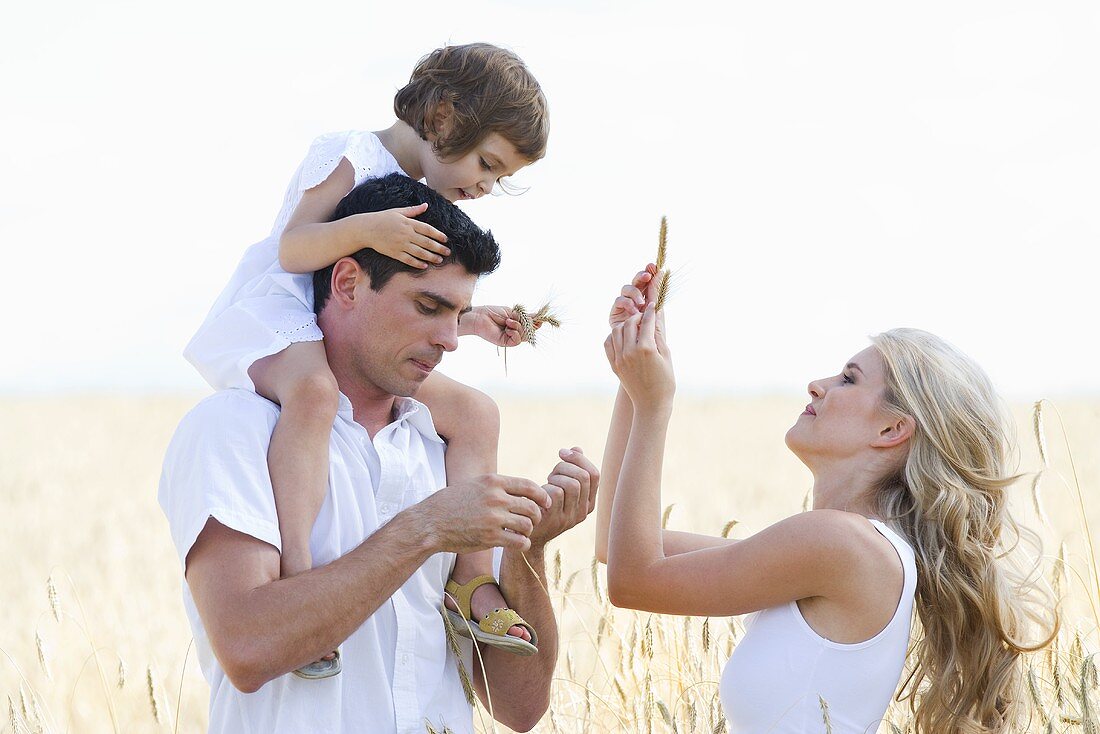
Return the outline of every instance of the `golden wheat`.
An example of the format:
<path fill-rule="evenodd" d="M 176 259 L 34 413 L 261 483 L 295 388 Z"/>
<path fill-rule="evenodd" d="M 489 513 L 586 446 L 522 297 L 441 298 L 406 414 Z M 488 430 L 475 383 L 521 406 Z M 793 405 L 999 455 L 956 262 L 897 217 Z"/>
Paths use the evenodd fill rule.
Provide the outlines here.
<path fill-rule="evenodd" d="M 13 732 L 115 731 L 201 732 L 205 727 L 208 690 L 195 665 L 186 666 L 190 633 L 180 605 L 180 568 L 153 493 L 167 436 L 192 401 L 41 399 L 0 404 L 0 488 L 10 515 L 21 519 L 0 537 L 0 553 L 22 561 L 5 565 L 4 584 L 17 592 L 5 606 L 0 677 L 9 705 L 6 727 Z M 549 712 L 536 732 L 673 732 L 689 734 L 727 730 L 717 693 L 722 666 L 744 632 L 738 619 L 661 617 L 616 609 L 608 603 L 603 569 L 592 557 L 592 521 L 573 530 L 551 550 L 549 592 L 561 626 L 561 653 Z M 667 450 L 665 497 L 669 527 L 743 537 L 798 509 L 808 475 L 782 448 L 782 433 L 801 401 L 680 399 Z M 1097 607 L 1096 570 L 1083 528 L 1100 521 L 1100 502 L 1082 500 L 1100 485 L 1100 453 L 1073 452 L 1074 471 L 1066 443 L 1048 431 L 1039 457 L 1039 434 L 1020 448 L 1025 468 L 1033 472 L 1046 465 L 1039 508 L 1025 483 L 1018 488 L 1015 510 L 1036 524 L 1042 509 L 1051 555 L 1048 579 L 1065 603 L 1065 625 L 1051 648 L 1026 657 L 1026 693 L 1034 712 L 1031 731 L 1095 731 L 1100 708 L 1095 657 L 1100 647 L 1093 610 Z M 601 446 L 611 401 L 514 399 L 502 402 L 501 472 L 538 478 L 555 464 L 554 445 Z M 1100 431 L 1100 403 L 1060 405 L 1068 435 L 1088 440 Z M 880 731 L 909 731 L 912 721 L 905 705 L 893 706 Z M 127 685 L 124 658 L 146 672 L 144 685 Z M 506 733 L 483 713 L 474 717 L 480 731 Z M 1038 419 L 1049 428 L 1058 411 L 1046 402 Z M 1035 426 L 1035 416 L 1022 408 L 1015 411 L 1021 426 Z M 40 669 L 39 647 L 53 678 Z M 83 447 L 78 451 L 56 452 L 56 446 Z"/>

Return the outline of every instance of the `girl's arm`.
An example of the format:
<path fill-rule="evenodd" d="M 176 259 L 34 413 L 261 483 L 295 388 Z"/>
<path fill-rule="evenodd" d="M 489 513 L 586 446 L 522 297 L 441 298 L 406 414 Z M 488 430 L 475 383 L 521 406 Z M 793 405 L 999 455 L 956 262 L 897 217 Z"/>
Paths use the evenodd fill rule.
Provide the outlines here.
<path fill-rule="evenodd" d="M 446 236 L 430 225 L 412 218 L 424 212 L 428 204 L 359 214 L 329 222 L 338 203 L 354 187 L 354 169 L 345 157 L 324 182 L 305 191 L 280 238 L 279 257 L 281 268 L 292 273 L 306 273 L 321 269 L 365 247 L 370 247 L 385 255 L 415 267 L 426 268 L 429 263 L 437 263 L 450 251 L 440 243 L 446 242 Z"/>
<path fill-rule="evenodd" d="M 660 523 L 660 478 L 675 386 L 668 349 L 657 329 L 658 316 L 650 304 L 643 314 L 635 314 L 614 329 L 604 348 L 634 408 L 626 438 L 608 530 L 608 592 L 615 605 L 661 613 L 724 616 L 746 613 L 809 597 L 850 599 L 882 553 L 873 527 L 860 515 L 830 510 L 813 511 L 788 518 L 741 542 L 672 554 L 667 551 Z"/>

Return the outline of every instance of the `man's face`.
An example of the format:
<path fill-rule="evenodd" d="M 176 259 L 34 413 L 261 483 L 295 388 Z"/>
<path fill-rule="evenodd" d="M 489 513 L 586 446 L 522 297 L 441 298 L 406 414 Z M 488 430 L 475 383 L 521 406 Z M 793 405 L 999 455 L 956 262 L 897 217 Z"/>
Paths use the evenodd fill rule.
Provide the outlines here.
<path fill-rule="evenodd" d="M 469 309 L 477 278 L 457 263 L 433 267 L 416 276 L 401 272 L 394 275 L 379 292 L 371 290 L 365 277 L 356 287 L 355 303 L 343 325 L 345 330 L 341 339 L 347 346 L 347 366 L 355 372 L 362 384 L 370 384 L 391 395 L 408 397 L 414 395 L 423 382 L 440 361 L 444 352 L 453 351 L 457 346 L 459 317 Z"/>

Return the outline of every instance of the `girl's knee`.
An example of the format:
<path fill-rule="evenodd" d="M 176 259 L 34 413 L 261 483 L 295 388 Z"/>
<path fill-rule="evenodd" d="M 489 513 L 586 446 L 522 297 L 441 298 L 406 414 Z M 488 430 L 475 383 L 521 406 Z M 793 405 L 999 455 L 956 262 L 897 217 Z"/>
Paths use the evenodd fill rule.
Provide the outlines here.
<path fill-rule="evenodd" d="M 320 414 L 335 416 L 338 408 L 339 398 L 339 389 L 336 379 L 329 369 L 309 371 L 297 376 L 290 384 L 283 402 L 284 410 L 290 404 L 300 406 Z"/>

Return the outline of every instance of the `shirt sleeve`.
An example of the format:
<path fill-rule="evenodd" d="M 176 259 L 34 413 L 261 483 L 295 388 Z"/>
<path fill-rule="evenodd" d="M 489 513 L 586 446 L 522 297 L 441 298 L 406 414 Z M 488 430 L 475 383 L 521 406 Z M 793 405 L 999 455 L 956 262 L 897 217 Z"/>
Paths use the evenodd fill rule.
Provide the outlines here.
<path fill-rule="evenodd" d="M 267 449 L 279 413 L 273 403 L 245 390 L 228 390 L 217 393 L 203 401 L 183 418 L 168 447 L 162 470 L 158 498 L 167 519 L 181 565 L 186 569 L 186 557 L 209 519 L 213 517 L 225 526 L 281 549 L 276 510 L 267 463 Z"/>

